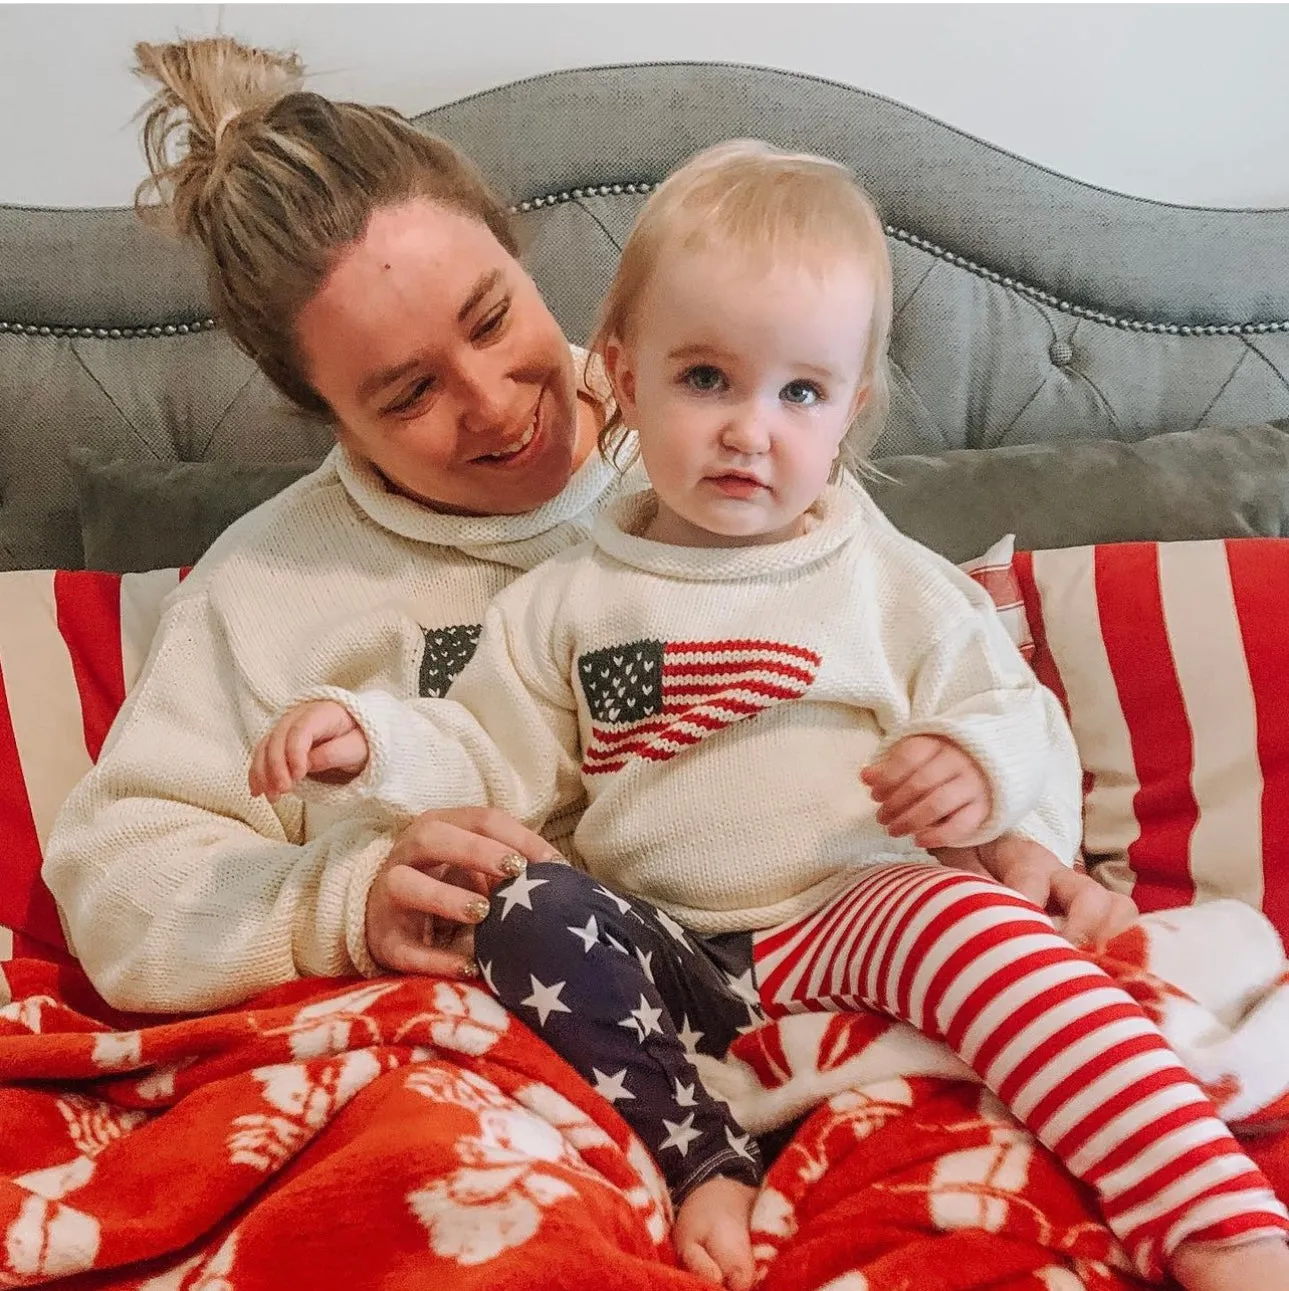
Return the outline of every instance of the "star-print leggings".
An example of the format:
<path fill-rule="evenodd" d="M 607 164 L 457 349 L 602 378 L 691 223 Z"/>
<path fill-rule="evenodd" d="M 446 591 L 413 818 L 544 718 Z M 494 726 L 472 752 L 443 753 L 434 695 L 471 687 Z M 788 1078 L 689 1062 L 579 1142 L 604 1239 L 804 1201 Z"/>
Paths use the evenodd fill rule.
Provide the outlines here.
<path fill-rule="evenodd" d="M 793 1012 L 869 1008 L 909 1023 L 950 1047 L 1074 1175 L 1097 1191 L 1108 1223 L 1144 1276 L 1159 1279 L 1169 1253 L 1184 1240 L 1229 1241 L 1286 1233 L 1289 1219 L 1266 1179 L 1245 1155 L 1141 1008 L 1094 963 L 1069 945 L 1031 903 L 1001 885 L 924 862 L 857 870 L 856 881 L 825 907 L 777 929 L 711 938 L 695 937 L 646 903 L 619 896 L 570 866 L 531 864 L 525 874 L 498 889 L 490 914 L 476 931 L 476 953 L 485 979 L 498 997 L 610 1100 L 654 1154 L 677 1202 L 713 1174 L 758 1181 L 760 1158 L 723 1103 L 706 1095 L 688 1055 L 694 1050 L 720 1057 L 748 1023 Z"/>

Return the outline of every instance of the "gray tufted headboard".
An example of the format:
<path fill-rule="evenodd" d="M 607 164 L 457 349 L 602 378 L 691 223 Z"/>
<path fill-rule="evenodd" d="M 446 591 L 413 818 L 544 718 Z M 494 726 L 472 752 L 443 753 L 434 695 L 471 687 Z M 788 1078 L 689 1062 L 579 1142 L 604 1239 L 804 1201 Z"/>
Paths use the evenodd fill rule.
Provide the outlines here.
<path fill-rule="evenodd" d="M 731 64 L 662 64 L 565 71 L 498 88 L 423 115 L 417 123 L 457 142 L 516 204 L 529 263 L 569 336 L 581 340 L 645 190 L 695 150 L 723 138 L 752 135 L 851 164 L 878 200 L 889 227 L 896 272 L 892 412 L 878 454 L 1078 437 L 1135 438 L 1202 425 L 1232 427 L 1289 415 L 1289 210 L 1202 211 L 1128 198 L 1070 181 L 881 97 L 809 77 Z M 123 458 L 285 460 L 323 453 L 327 428 L 289 413 L 211 321 L 196 260 L 186 248 L 140 225 L 128 210 L 39 210 L 0 206 L 0 568 L 78 566 L 82 555 L 64 455 L 69 444 L 86 444 Z"/>

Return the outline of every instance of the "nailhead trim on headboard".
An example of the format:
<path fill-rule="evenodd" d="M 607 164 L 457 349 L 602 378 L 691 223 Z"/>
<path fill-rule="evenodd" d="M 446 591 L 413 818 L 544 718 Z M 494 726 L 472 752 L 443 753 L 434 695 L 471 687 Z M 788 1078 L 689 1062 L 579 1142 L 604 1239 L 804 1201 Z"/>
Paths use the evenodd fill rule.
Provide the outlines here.
<path fill-rule="evenodd" d="M 1239 324 L 1168 324 L 1112 315 L 1061 299 L 1030 284 L 996 272 L 902 228 L 887 224 L 887 235 L 988 281 L 1004 287 L 1067 314 L 1128 331 L 1183 336 L 1249 335 L 1289 331 L 1289 320 Z M 0 320 L 0 333 L 40 336 L 109 339 L 128 339 L 182 335 L 210 330 L 217 326 L 212 317 L 174 324 L 114 328 L 40 325 Z M 606 197 L 649 193 L 658 185 L 654 180 L 584 186 L 529 198 L 511 207 L 510 214 L 524 214 L 588 197 Z"/>
<path fill-rule="evenodd" d="M 41 336 L 110 339 L 130 339 L 192 334 L 214 329 L 217 323 L 212 317 L 175 324 L 159 324 L 137 327 L 83 327 L 68 325 L 39 325 L 0 320 L 0 333 L 14 333 L 32 336 Z"/>

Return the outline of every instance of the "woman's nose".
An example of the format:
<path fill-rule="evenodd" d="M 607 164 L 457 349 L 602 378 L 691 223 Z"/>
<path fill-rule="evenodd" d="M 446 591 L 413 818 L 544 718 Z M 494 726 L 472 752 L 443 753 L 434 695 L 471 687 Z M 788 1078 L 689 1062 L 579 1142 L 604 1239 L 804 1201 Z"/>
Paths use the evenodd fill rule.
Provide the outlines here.
<path fill-rule="evenodd" d="M 515 416 L 515 389 L 503 370 L 493 365 L 475 361 L 463 369 L 460 375 L 460 425 L 466 432 L 479 435 L 494 435 L 508 431 Z"/>

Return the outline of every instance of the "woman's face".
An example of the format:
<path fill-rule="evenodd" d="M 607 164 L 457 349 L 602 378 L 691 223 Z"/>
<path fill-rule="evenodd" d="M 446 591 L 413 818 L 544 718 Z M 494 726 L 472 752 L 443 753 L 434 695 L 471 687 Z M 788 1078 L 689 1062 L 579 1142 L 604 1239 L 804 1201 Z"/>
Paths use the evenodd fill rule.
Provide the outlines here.
<path fill-rule="evenodd" d="M 398 490 L 431 506 L 477 514 L 519 514 L 557 496 L 579 463 L 576 380 L 568 345 L 529 276 L 482 222 L 426 200 L 375 212 L 363 237 L 346 253 L 297 320 L 296 339 L 308 379 L 336 415 L 339 442 L 369 461 Z"/>

